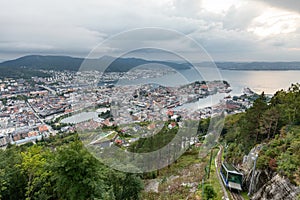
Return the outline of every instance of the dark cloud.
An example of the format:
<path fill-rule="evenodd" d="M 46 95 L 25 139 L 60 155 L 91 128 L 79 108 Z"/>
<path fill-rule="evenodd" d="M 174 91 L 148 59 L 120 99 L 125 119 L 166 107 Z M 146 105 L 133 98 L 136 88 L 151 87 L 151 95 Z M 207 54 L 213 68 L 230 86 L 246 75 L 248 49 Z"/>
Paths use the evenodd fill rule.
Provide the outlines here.
<path fill-rule="evenodd" d="M 298 25 L 295 32 L 266 36 L 263 39 L 253 31 L 257 27 L 262 28 L 274 26 L 253 21 L 271 6 L 299 12 L 300 0 L 239 0 L 221 12 L 213 12 L 203 7 L 205 0 L 124 0 L 120 1 L 116 0 L 107 1 L 91 0 L 82 1 L 78 0 L 45 0 L 41 1 L 35 0 L 11 0 L 9 1 L 0 1 L 0 59 L 6 59 L 27 54 L 63 54 L 81 56 L 86 56 L 96 45 L 121 32 L 136 28 L 153 27 L 173 29 L 191 37 L 206 48 L 215 58 L 231 60 L 237 59 L 238 54 L 253 58 L 260 58 L 264 56 L 269 59 L 273 56 L 275 60 L 279 54 L 283 57 L 289 58 L 296 55 L 300 43 L 299 32 L 300 26 Z M 169 47 L 192 52 L 191 46 L 184 43 L 174 47 L 177 40 L 162 32 L 157 36 L 150 33 L 142 35 L 135 35 L 134 40 L 145 40 L 146 44 L 159 45 L 160 43 L 169 45 Z M 108 46 L 102 49 L 104 54 L 118 51 L 112 46 Z M 126 41 L 118 44 L 124 45 L 127 49 L 135 41 Z M 223 5 L 224 0 L 219 0 Z M 284 26 L 285 22 L 280 22 Z"/>
<path fill-rule="evenodd" d="M 258 0 L 256 1 L 264 2 L 272 6 L 282 8 L 300 13 L 300 1 L 298 0 Z"/>

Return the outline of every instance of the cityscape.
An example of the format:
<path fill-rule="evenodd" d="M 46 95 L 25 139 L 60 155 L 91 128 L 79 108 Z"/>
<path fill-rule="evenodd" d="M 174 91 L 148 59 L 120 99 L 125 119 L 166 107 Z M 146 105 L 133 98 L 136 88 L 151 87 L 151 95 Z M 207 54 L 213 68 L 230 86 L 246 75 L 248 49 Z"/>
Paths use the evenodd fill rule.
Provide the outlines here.
<path fill-rule="evenodd" d="M 57 0 L 12 0 L 0 2 L 0 200 L 300 200 L 300 0 L 154 0 L 89 0 L 83 1 Z"/>
<path fill-rule="evenodd" d="M 128 124 L 147 121 L 152 122 L 167 121 L 171 116 L 173 120 L 179 118 L 182 120 L 197 120 L 219 114 L 224 111 L 228 114 L 244 112 L 248 108 L 250 108 L 256 97 L 255 93 L 246 88 L 243 95 L 230 97 L 230 85 L 225 81 L 199 81 L 179 87 L 166 87 L 152 84 L 130 85 L 114 85 L 105 83 L 101 86 L 90 88 L 90 84 L 101 77 L 101 82 L 111 82 L 122 76 L 123 79 L 132 80 L 140 78 L 145 79 L 152 77 L 159 76 L 159 74 L 151 73 L 149 69 L 147 73 L 138 71 L 138 73 L 122 74 L 114 72 L 103 75 L 95 71 L 75 72 L 46 71 L 50 76 L 46 78 L 38 77 L 33 77 L 29 80 L 8 78 L 1 81 L 0 89 L 1 93 L 1 114 L 0 118 L 1 122 L 1 133 L 0 138 L 2 148 L 10 144 L 22 144 L 30 142 L 35 142 L 44 138 L 64 132 L 73 132 L 80 127 L 88 127 L 94 129 L 98 127 Z M 224 94 L 224 98 L 217 104 L 206 107 L 198 107 L 197 102 L 202 99 L 208 98 L 218 93 Z M 140 76 L 145 73 L 145 77 Z"/>

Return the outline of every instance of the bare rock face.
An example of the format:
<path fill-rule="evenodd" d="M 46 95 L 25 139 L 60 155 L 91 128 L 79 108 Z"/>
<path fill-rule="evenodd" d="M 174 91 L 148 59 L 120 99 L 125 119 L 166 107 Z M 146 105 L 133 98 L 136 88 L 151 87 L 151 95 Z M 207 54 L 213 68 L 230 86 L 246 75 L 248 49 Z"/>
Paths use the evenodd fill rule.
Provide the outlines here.
<path fill-rule="evenodd" d="M 256 170 L 254 176 L 254 178 L 252 187 L 252 191 L 257 191 L 263 187 L 266 183 L 267 182 L 272 179 L 272 178 L 275 174 L 269 171 L 265 170 Z M 245 190 L 249 191 L 250 184 L 252 176 L 253 170 L 249 170 L 251 171 L 245 172 L 245 178 L 243 183 L 244 189 Z"/>
<path fill-rule="evenodd" d="M 277 174 L 267 182 L 253 195 L 251 199 L 254 200 L 296 200 L 299 198 L 300 192 L 300 187 L 298 187 L 290 183 L 290 181 L 286 178 L 284 178 Z"/>

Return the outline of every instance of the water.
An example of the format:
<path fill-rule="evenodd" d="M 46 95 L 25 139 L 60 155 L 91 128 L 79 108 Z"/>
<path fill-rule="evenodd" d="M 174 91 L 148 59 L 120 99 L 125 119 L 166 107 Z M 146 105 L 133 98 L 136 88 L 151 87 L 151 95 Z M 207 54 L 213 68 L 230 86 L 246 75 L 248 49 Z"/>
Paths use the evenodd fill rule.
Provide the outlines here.
<path fill-rule="evenodd" d="M 244 87 L 248 87 L 257 93 L 265 92 L 267 94 L 273 94 L 277 91 L 283 89 L 288 89 L 291 84 L 294 83 L 300 82 L 300 71 L 292 71 L 294 70 L 288 71 L 243 71 L 225 70 L 221 70 L 222 77 L 230 83 L 232 87 L 233 93 L 237 93 L 241 91 Z"/>
<path fill-rule="evenodd" d="M 257 93 L 265 92 L 267 94 L 273 94 L 277 91 L 283 89 L 287 89 L 293 83 L 300 82 L 300 71 L 295 70 L 277 71 L 273 70 L 267 71 L 261 71 L 227 70 L 220 70 L 218 71 L 207 68 L 199 68 L 201 75 L 197 74 L 194 70 L 183 70 L 173 74 L 166 75 L 162 77 L 146 79 L 128 80 L 120 80 L 116 85 L 131 84 L 138 84 L 155 83 L 167 86 L 177 86 L 186 84 L 193 81 L 200 80 L 224 80 L 228 81 L 231 86 L 232 91 L 230 95 L 240 95 L 245 87 L 248 87 L 252 90 Z"/>
<path fill-rule="evenodd" d="M 224 97 L 229 95 L 233 96 L 242 94 L 244 88 L 248 87 L 255 92 L 259 94 L 263 92 L 266 94 L 273 94 L 277 91 L 282 89 L 287 90 L 292 83 L 300 82 L 300 71 L 291 70 L 281 71 L 277 70 L 261 71 L 255 70 L 251 71 L 239 70 L 218 70 L 205 67 L 199 68 L 200 74 L 196 71 L 191 69 L 178 71 L 158 78 L 153 78 L 130 80 L 123 79 L 113 83 L 117 85 L 131 85 L 153 83 L 168 86 L 180 86 L 195 81 L 199 81 L 226 80 L 231 86 L 232 91 L 228 94 L 220 94 L 212 95 L 206 98 L 200 99 L 196 102 L 186 104 L 177 108 L 178 109 L 196 109 L 213 106 L 220 102 Z M 73 116 L 66 121 L 66 123 L 76 123 L 97 117 L 93 112 L 79 116 Z"/>
<path fill-rule="evenodd" d="M 223 98 L 227 95 L 223 93 L 216 93 L 218 94 L 211 95 L 205 98 L 202 98 L 195 102 L 191 102 L 191 103 L 184 104 L 173 109 L 173 110 L 178 111 L 176 110 L 186 109 L 190 111 L 196 111 L 196 110 L 208 107 L 210 107 L 219 103 L 220 103 L 220 100 L 225 99 Z"/>

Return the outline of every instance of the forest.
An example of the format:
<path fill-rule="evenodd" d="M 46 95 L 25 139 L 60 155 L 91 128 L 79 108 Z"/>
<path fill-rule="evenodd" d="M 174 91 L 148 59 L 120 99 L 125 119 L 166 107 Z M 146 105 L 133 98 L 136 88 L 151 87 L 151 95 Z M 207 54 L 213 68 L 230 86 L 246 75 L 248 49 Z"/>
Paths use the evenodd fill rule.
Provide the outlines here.
<path fill-rule="evenodd" d="M 41 199 L 45 200 L 72 199 L 84 200 L 93 199 L 124 200 L 139 199 L 140 192 L 143 188 L 143 182 L 138 174 L 128 174 L 110 169 L 101 163 L 86 150 L 76 134 L 73 135 L 53 137 L 48 140 L 44 140 L 33 145 L 14 146 L 10 146 L 4 151 L 0 150 L 0 199 L 6 200 L 27 199 Z"/>
<path fill-rule="evenodd" d="M 259 154 L 257 166 L 259 169 L 270 170 L 279 173 L 284 176 L 286 176 L 295 184 L 300 185 L 300 84 L 293 84 L 287 91 L 281 90 L 279 91 L 268 101 L 263 92 L 255 102 L 253 106 L 244 113 L 236 115 L 232 115 L 227 117 L 224 128 L 222 133 L 223 137 L 223 142 L 227 148 L 226 151 L 226 157 L 229 163 L 241 163 L 244 155 L 247 155 L 251 149 L 258 144 L 262 144 L 262 148 Z"/>

